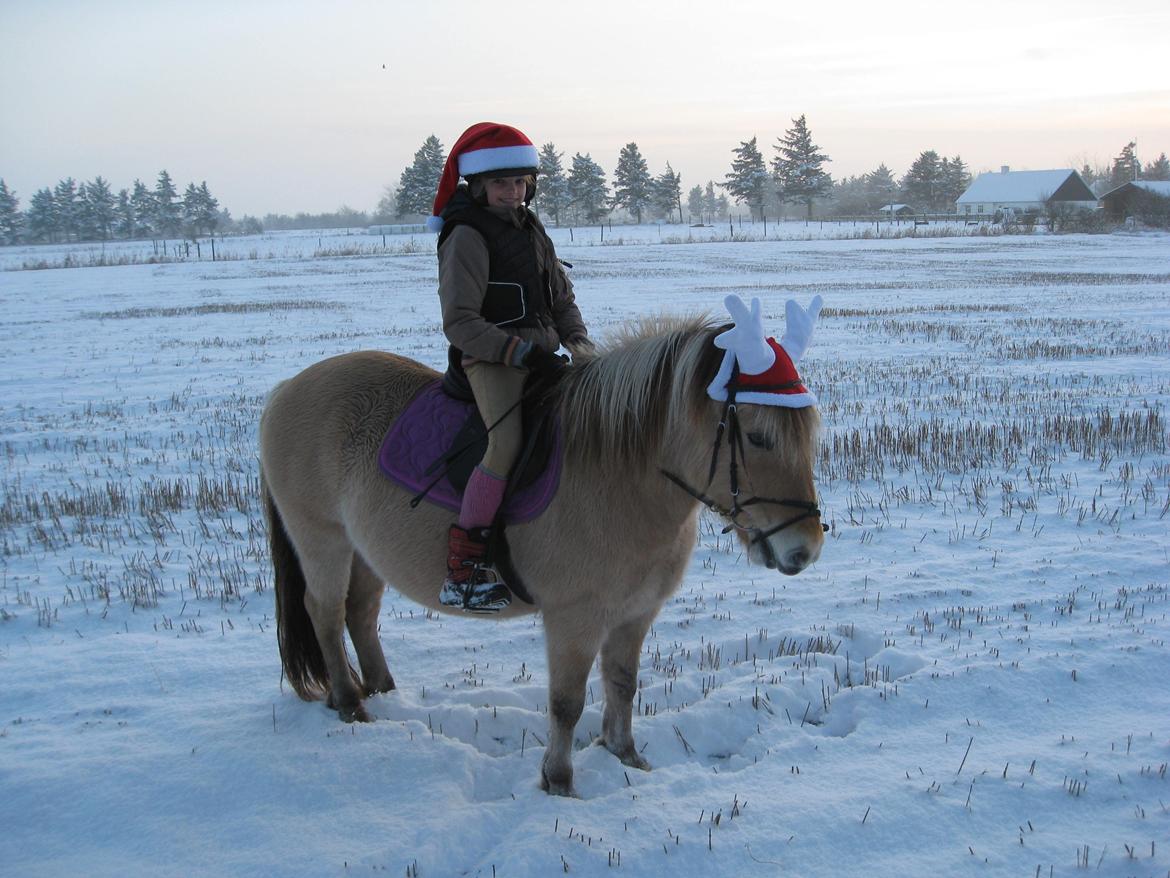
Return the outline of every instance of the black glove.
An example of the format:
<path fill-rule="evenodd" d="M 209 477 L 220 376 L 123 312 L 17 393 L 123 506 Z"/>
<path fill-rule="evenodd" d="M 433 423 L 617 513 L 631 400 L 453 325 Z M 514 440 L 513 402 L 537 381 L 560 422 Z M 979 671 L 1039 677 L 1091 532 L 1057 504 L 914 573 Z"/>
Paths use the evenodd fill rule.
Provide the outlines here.
<path fill-rule="evenodd" d="M 525 356 L 521 364 L 532 372 L 554 379 L 568 364 L 567 358 L 550 352 L 534 344 Z"/>

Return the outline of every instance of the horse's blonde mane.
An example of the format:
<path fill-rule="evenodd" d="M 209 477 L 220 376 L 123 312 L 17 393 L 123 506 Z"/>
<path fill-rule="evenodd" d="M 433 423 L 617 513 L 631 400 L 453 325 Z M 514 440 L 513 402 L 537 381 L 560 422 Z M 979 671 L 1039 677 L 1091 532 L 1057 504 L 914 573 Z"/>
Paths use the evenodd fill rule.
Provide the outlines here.
<path fill-rule="evenodd" d="M 702 393 L 701 376 L 714 371 L 721 353 L 710 344 L 716 325 L 706 317 L 647 317 L 621 330 L 570 375 L 561 394 L 560 412 L 567 444 L 590 459 L 640 464 L 663 442 L 671 411 L 683 411 L 697 403 L 696 388 Z"/>
<path fill-rule="evenodd" d="M 571 371 L 562 387 L 559 408 L 567 448 L 583 458 L 612 467 L 627 465 L 639 469 L 649 465 L 670 431 L 694 419 L 702 419 L 711 402 L 706 391 L 725 353 L 711 343 L 722 326 L 708 316 L 656 316 L 645 318 L 621 330 Z M 815 408 L 793 409 L 753 406 L 756 410 L 768 410 L 762 426 L 766 433 L 811 467 L 820 423 Z M 713 437 L 715 421 L 710 424 Z"/>

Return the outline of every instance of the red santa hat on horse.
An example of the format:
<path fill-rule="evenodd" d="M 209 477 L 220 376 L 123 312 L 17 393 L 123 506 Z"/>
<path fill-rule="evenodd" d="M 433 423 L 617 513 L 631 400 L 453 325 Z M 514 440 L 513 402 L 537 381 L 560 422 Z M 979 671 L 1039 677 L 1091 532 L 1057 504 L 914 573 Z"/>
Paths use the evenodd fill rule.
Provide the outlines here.
<path fill-rule="evenodd" d="M 817 398 L 802 382 L 795 366 L 806 351 L 823 302 L 821 295 L 815 296 L 806 310 L 794 300 L 786 301 L 786 330 L 780 342 L 764 334 L 760 298 L 753 298 L 750 309 L 737 295 L 729 295 L 723 300 L 735 324 L 715 338 L 713 344 L 726 351 L 716 376 L 707 388 L 708 396 L 719 401 L 728 401 L 729 390 L 735 402 L 799 408 L 815 405 Z"/>

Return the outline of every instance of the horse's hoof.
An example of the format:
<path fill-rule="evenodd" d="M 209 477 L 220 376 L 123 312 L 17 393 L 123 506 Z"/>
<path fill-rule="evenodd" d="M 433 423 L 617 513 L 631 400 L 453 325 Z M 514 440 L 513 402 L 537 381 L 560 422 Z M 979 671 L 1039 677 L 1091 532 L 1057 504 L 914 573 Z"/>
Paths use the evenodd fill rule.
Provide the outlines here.
<path fill-rule="evenodd" d="M 326 704 L 331 708 L 337 710 L 340 720 L 348 723 L 357 722 L 369 723 L 375 720 L 368 712 L 362 702 L 358 702 L 352 705 L 340 705 L 333 703 L 332 698 Z"/>
<path fill-rule="evenodd" d="M 355 722 L 370 723 L 375 719 L 371 716 L 363 705 L 360 703 L 352 708 L 339 710 L 339 714 L 342 720 L 348 723 Z"/>
<path fill-rule="evenodd" d="M 541 773 L 540 786 L 543 791 L 550 795 L 578 798 L 577 794 L 573 786 L 571 775 L 567 780 L 557 781 L 555 782 L 550 779 L 542 764 Z"/>
<path fill-rule="evenodd" d="M 608 743 L 604 737 L 600 737 L 594 741 L 596 745 L 605 747 L 610 752 L 617 757 L 622 764 L 644 771 L 650 771 L 651 767 L 648 761 L 639 754 L 633 746 L 625 750 L 615 750 L 609 747 Z"/>
<path fill-rule="evenodd" d="M 647 772 L 651 771 L 651 765 L 647 760 L 635 751 L 632 751 L 628 754 L 618 756 L 622 764 Z"/>
<path fill-rule="evenodd" d="M 396 686 L 392 678 L 387 678 L 386 680 L 375 683 L 365 687 L 365 693 L 367 697 L 379 694 L 383 694 L 395 690 Z"/>

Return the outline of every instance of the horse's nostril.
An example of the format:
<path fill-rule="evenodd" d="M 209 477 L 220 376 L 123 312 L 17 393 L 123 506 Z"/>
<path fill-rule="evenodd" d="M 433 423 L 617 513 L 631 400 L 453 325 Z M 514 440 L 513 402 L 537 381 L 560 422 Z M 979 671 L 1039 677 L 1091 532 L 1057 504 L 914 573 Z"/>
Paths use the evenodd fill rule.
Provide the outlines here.
<path fill-rule="evenodd" d="M 798 548 L 789 553 L 786 559 L 789 568 L 802 569 L 808 564 L 810 555 L 806 548 Z"/>

